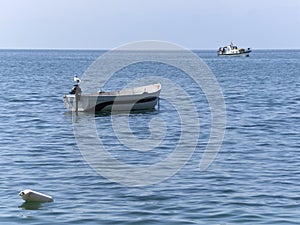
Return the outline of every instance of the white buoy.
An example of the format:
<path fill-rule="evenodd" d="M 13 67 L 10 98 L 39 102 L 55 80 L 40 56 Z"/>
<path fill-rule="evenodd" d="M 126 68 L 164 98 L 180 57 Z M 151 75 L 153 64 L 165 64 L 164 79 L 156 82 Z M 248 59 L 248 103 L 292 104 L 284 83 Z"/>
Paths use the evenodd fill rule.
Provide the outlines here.
<path fill-rule="evenodd" d="M 25 190 L 20 192 L 19 195 L 20 196 L 21 196 L 23 200 L 27 201 L 36 202 L 53 202 L 53 198 L 51 196 L 40 193 L 29 189 L 27 189 Z"/>

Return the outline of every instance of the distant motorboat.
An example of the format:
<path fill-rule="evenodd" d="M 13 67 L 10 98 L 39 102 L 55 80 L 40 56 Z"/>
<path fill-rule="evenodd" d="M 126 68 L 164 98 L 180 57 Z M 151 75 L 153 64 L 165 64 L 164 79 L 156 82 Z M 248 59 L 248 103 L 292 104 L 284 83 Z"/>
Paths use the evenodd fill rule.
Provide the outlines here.
<path fill-rule="evenodd" d="M 116 91 L 112 91 L 108 92 L 100 91 L 98 93 L 90 94 L 82 94 L 78 83 L 73 86 L 73 87 L 70 93 L 63 96 L 63 100 L 65 105 L 68 110 L 80 112 L 81 111 L 93 111 L 97 112 L 102 111 L 124 111 L 153 109 L 158 102 L 161 89 L 161 84 L 152 84 L 150 85 L 132 88 Z"/>
<path fill-rule="evenodd" d="M 243 48 L 239 48 L 236 46 L 231 42 L 231 44 L 227 46 L 221 47 L 219 48 L 218 52 L 218 56 L 242 56 L 249 57 L 251 50 L 250 48 L 245 49 Z"/>

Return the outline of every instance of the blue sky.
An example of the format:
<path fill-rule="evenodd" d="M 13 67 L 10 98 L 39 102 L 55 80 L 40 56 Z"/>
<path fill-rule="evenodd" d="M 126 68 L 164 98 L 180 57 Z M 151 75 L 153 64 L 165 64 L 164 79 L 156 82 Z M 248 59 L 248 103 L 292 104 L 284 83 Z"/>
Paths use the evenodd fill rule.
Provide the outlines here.
<path fill-rule="evenodd" d="M 13 48 L 71 49 L 110 49 L 130 42 L 146 40 L 156 40 L 169 41 L 190 49 L 215 49 L 232 41 L 242 47 L 251 47 L 255 49 L 300 49 L 300 0 L 0 0 L 0 49 Z"/>

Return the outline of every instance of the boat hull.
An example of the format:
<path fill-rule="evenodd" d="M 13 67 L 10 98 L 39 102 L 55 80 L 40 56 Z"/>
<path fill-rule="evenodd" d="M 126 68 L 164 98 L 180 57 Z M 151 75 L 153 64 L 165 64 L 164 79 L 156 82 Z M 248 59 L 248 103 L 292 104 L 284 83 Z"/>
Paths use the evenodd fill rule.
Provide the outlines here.
<path fill-rule="evenodd" d="M 218 53 L 218 56 L 227 56 L 236 57 L 234 56 L 241 57 L 249 57 L 249 55 L 251 51 L 247 51 L 249 52 L 237 53 L 226 53 L 222 54 Z"/>
<path fill-rule="evenodd" d="M 64 95 L 63 99 L 65 105 L 68 110 L 73 111 L 93 111 L 97 112 L 102 111 L 125 111 L 140 110 L 153 109 L 157 104 L 159 99 L 160 89 L 160 85 L 154 90 L 148 90 L 150 86 L 146 86 L 130 90 L 131 94 L 129 94 L 129 89 L 124 91 L 114 92 L 101 93 L 97 94 L 78 95 L 76 104 L 76 95 L 72 94 Z M 143 93 L 137 93 L 137 89 L 140 92 L 142 89 L 146 91 L 141 92 Z"/>

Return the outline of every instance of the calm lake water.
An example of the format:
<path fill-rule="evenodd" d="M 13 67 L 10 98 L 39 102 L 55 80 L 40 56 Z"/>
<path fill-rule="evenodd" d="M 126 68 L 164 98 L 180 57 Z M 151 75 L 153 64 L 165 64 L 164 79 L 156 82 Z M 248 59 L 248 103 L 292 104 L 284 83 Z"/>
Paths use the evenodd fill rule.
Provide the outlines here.
<path fill-rule="evenodd" d="M 214 162 L 204 171 L 199 171 L 199 163 L 207 144 L 211 125 L 210 110 L 204 94 L 180 71 L 158 63 L 137 64 L 119 71 L 118 79 L 109 81 L 105 88 L 121 88 L 132 79 L 155 74 L 175 81 L 185 89 L 195 104 L 199 114 L 200 126 L 199 140 L 194 153 L 185 166 L 173 176 L 163 182 L 143 187 L 129 187 L 110 180 L 93 170 L 83 158 L 77 145 L 73 130 L 72 113 L 67 112 L 63 104 L 62 96 L 70 90 L 73 84 L 73 74 L 81 75 L 104 51 L 22 50 L 0 50 L 1 95 L 0 100 L 0 197 L 0 224 L 34 224 L 38 225 L 55 224 L 217 224 L 300 224 L 300 73 L 300 50 L 255 50 L 249 58 L 218 58 L 215 51 L 195 51 L 208 65 L 216 77 L 222 90 L 226 106 L 227 123 L 225 136 L 220 150 Z M 97 131 L 110 153 L 125 163 L 145 166 L 154 164 L 167 157 L 175 149 L 180 137 L 180 116 L 168 102 L 162 99 L 159 108 L 153 111 L 134 113 L 128 117 L 133 134 L 141 138 L 146 138 L 151 135 L 149 123 L 153 117 L 160 117 L 167 126 L 165 141 L 153 151 L 148 152 L 134 151 L 125 151 L 124 146 L 117 141 L 112 128 L 111 116 L 103 114 L 80 114 L 77 119 L 91 119 L 95 121 Z M 55 202 L 38 205 L 26 204 L 17 194 L 24 189 L 31 189 L 54 196 Z"/>

